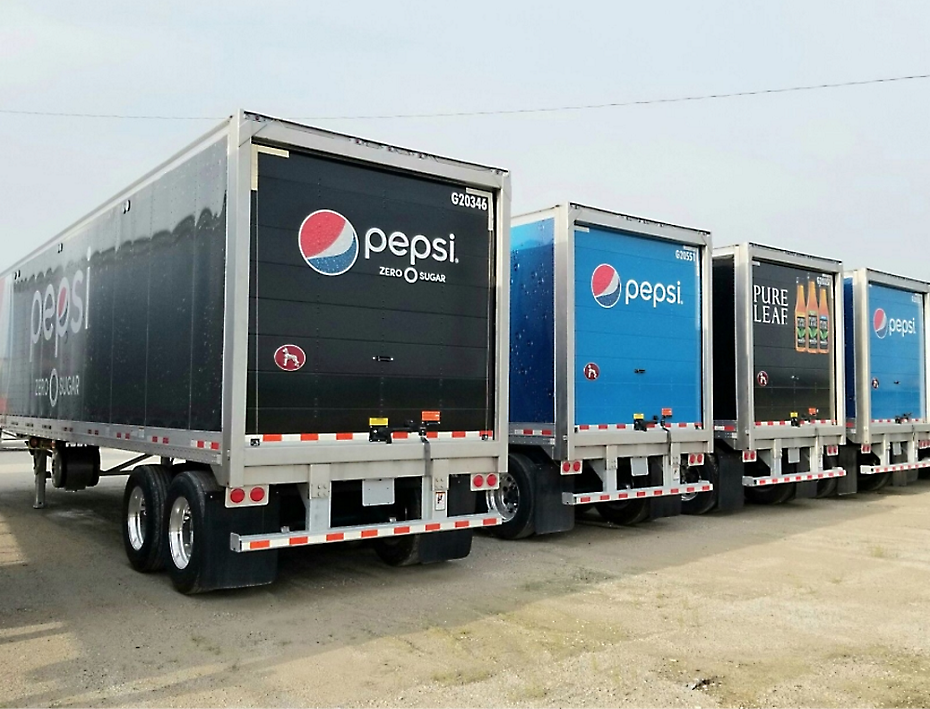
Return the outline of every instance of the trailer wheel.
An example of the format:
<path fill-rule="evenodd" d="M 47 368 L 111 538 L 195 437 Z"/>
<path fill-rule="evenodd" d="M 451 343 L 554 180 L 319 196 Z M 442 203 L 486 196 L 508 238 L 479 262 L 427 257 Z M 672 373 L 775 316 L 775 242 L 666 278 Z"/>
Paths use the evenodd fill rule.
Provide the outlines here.
<path fill-rule="evenodd" d="M 535 531 L 533 520 L 535 497 L 531 475 L 535 464 L 527 457 L 519 453 L 513 453 L 508 456 L 508 472 L 499 474 L 499 488 L 486 493 L 488 509 L 501 515 L 503 523 L 492 528 L 493 535 L 503 539 L 521 539 L 532 535 Z"/>
<path fill-rule="evenodd" d="M 892 473 L 883 473 L 863 475 L 857 472 L 857 486 L 859 492 L 875 492 L 887 486 L 891 480 Z"/>
<path fill-rule="evenodd" d="M 415 565 L 420 563 L 420 534 L 411 534 L 388 539 L 377 540 L 374 546 L 376 553 L 383 562 L 394 567 L 402 567 Z"/>
<path fill-rule="evenodd" d="M 781 504 L 789 500 L 794 494 L 796 490 L 796 483 L 781 483 L 775 485 L 760 487 L 748 487 L 744 488 L 745 497 L 747 501 L 757 504 L 766 505 Z"/>
<path fill-rule="evenodd" d="M 402 567 L 415 565 L 420 563 L 420 544 L 421 534 L 412 534 L 375 540 L 373 546 L 376 553 L 383 562 L 394 567 Z M 417 490 L 404 495 L 399 502 L 397 513 L 397 521 L 415 519 L 420 515 L 421 507 L 421 492 Z"/>
<path fill-rule="evenodd" d="M 166 501 L 164 526 L 167 543 L 165 558 L 172 583 L 177 590 L 185 594 L 192 594 L 212 589 L 203 583 L 203 574 L 207 555 L 211 553 L 206 520 L 208 492 L 217 485 L 209 473 L 198 470 L 189 470 L 177 475 L 169 486 Z"/>
<path fill-rule="evenodd" d="M 634 499 L 636 500 L 597 503 L 595 506 L 600 515 L 608 522 L 619 525 L 628 526 L 636 524 L 646 520 L 650 513 L 649 499 Z"/>
<path fill-rule="evenodd" d="M 705 479 L 713 485 L 713 489 L 707 492 L 686 494 L 682 495 L 682 513 L 692 515 L 702 515 L 712 510 L 717 506 L 719 474 L 715 456 L 705 455 L 705 464 L 697 470 L 703 470 Z M 690 472 L 691 468 L 686 476 L 687 482 L 697 482 L 699 476 Z M 694 476 L 694 480 L 688 479 Z"/>
<path fill-rule="evenodd" d="M 165 565 L 164 511 L 168 487 L 171 479 L 169 471 L 162 465 L 143 465 L 135 468 L 128 478 L 123 497 L 123 523 L 122 527 L 124 547 L 131 566 L 136 570 L 142 572 L 151 572 L 163 569 Z"/>

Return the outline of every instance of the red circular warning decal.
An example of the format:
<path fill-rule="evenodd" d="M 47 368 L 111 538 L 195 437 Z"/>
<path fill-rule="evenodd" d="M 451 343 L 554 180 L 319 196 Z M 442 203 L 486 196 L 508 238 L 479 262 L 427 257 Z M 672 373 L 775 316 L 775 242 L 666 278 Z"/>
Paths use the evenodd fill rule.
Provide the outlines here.
<path fill-rule="evenodd" d="M 589 363 L 584 366 L 583 371 L 585 378 L 591 381 L 597 380 L 599 376 L 599 367 L 594 363 Z"/>
<path fill-rule="evenodd" d="M 765 387 L 769 382 L 769 376 L 766 371 L 759 371 L 756 376 L 756 381 L 760 387 Z"/>
<path fill-rule="evenodd" d="M 286 371 L 296 371 L 303 367 L 306 361 L 306 354 L 299 346 L 292 344 L 286 344 L 278 348 L 274 354 L 274 361 L 279 368 Z"/>

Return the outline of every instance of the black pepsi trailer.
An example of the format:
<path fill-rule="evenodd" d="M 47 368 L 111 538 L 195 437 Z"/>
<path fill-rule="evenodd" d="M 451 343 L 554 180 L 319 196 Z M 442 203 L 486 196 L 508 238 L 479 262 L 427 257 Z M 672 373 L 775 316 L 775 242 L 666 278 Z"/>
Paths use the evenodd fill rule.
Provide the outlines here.
<path fill-rule="evenodd" d="M 836 493 L 837 479 L 845 476 L 845 470 L 836 464 L 840 447 L 845 441 L 842 263 L 837 261 L 750 243 L 714 249 L 713 262 L 714 375 L 713 380 L 715 454 L 719 470 L 716 491 L 718 509 L 734 509 L 743 506 L 744 498 L 759 503 L 782 503 L 794 497 L 823 497 Z"/>
<path fill-rule="evenodd" d="M 36 507 L 43 508 L 49 457 L 53 486 L 76 491 L 96 484 L 101 475 L 130 472 L 124 496 L 123 533 L 128 560 L 141 572 L 166 568 L 182 593 L 269 583 L 276 575 L 277 548 L 370 539 L 383 559 L 395 566 L 463 557 L 470 552 L 472 528 L 499 524 L 497 513 L 475 514 L 477 494 L 495 488 L 507 461 L 507 381 L 509 174 L 498 170 L 325 131 L 241 111 L 8 270 L 0 278 L 0 427 L 26 439 L 35 463 Z M 131 451 L 135 458 L 106 471 L 100 467 L 99 447 Z"/>

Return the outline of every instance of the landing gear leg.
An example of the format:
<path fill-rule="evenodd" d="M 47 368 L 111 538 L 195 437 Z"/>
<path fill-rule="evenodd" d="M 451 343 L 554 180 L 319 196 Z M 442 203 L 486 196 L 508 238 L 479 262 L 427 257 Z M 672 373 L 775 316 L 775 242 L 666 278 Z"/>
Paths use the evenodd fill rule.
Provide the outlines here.
<path fill-rule="evenodd" d="M 44 509 L 46 505 L 46 482 L 48 475 L 48 452 L 37 449 L 32 451 L 34 465 L 35 487 L 35 497 L 33 507 L 35 509 Z"/>

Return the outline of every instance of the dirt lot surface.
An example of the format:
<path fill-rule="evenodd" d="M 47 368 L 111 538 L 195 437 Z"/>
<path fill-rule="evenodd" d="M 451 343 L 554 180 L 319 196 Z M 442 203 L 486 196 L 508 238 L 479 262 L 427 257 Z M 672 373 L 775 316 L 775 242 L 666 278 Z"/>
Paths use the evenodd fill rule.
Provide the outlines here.
<path fill-rule="evenodd" d="M 106 479 L 98 488 L 75 494 L 49 489 L 47 510 L 32 511 L 29 458 L 23 453 L 3 453 L 0 466 L 0 704 L 59 706 L 787 706 L 930 706 L 930 481 L 842 500 L 798 501 L 779 507 L 751 507 L 736 515 L 663 519 L 630 530 L 583 524 L 572 533 L 511 543 L 479 536 L 468 560 L 426 567 L 395 569 L 384 566 L 369 548 L 331 546 L 290 551 L 282 556 L 278 583 L 259 589 L 185 598 L 174 592 L 166 575 L 143 576 L 131 570 L 123 553 L 118 521 L 123 478 Z"/>

